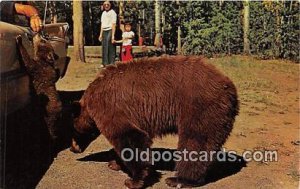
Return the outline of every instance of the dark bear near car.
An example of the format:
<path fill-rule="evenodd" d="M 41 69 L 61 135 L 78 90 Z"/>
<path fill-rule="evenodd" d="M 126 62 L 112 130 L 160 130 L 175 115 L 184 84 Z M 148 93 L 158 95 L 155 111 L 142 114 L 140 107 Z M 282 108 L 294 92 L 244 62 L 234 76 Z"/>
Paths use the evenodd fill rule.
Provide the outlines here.
<path fill-rule="evenodd" d="M 57 123 L 61 118 L 62 108 L 62 104 L 59 97 L 55 84 L 59 77 L 59 70 L 55 66 L 55 61 L 59 58 L 55 53 L 53 48 L 49 42 L 41 37 L 38 33 L 33 38 L 34 56 L 35 57 L 31 58 L 22 43 L 22 37 L 18 35 L 16 39 L 17 43 L 17 47 L 21 58 L 21 64 L 27 72 L 30 78 L 33 90 L 31 94 L 35 95 L 42 112 L 49 131 L 49 133 L 52 139 L 57 139 Z"/>
<path fill-rule="evenodd" d="M 198 57 L 175 56 L 168 57 L 141 59 L 128 64 L 118 64 L 114 66 L 108 66 L 101 71 L 98 76 L 88 87 L 80 101 L 80 112 L 75 120 L 75 135 L 73 139 L 71 150 L 75 152 L 82 152 L 101 132 L 113 146 L 117 154 L 121 157 L 123 149 L 128 148 L 140 152 L 150 148 L 153 137 L 162 137 L 167 134 L 179 134 L 178 151 L 185 151 L 218 151 L 225 142 L 233 128 L 233 124 L 239 108 L 236 88 L 230 79 L 218 71 L 214 66 L 205 63 L 203 59 Z M 203 185 L 206 172 L 211 162 L 207 161 L 186 161 L 182 160 L 176 163 L 176 177 L 166 178 L 167 185 L 175 187 L 187 187 Z M 132 161 L 122 161 L 131 174 L 131 178 L 125 181 L 125 185 L 129 188 L 142 188 L 151 167 L 150 162 Z"/>

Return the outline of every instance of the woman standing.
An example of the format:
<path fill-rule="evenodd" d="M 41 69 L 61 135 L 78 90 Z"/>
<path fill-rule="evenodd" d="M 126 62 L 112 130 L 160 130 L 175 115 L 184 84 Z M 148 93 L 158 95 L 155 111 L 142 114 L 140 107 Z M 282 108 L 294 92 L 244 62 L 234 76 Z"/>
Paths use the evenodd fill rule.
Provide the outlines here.
<path fill-rule="evenodd" d="M 104 10 L 101 16 L 101 23 L 99 41 L 102 41 L 102 64 L 105 66 L 111 64 L 113 64 L 115 60 L 116 50 L 114 44 L 113 44 L 116 26 L 117 16 L 116 12 L 112 9 L 111 8 L 111 4 L 108 0 L 103 3 L 103 8 Z"/>

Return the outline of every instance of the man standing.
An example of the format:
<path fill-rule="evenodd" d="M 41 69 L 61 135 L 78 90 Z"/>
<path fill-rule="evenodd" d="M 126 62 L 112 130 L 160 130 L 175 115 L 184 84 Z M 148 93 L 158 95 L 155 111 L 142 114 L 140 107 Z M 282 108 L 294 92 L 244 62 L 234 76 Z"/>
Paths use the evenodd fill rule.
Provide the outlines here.
<path fill-rule="evenodd" d="M 116 26 L 117 16 L 116 12 L 112 9 L 111 8 L 111 4 L 108 0 L 103 3 L 103 8 L 104 10 L 101 16 L 101 26 L 99 40 L 102 41 L 102 64 L 105 66 L 114 63 L 115 59 L 116 50 L 114 44 L 113 44 Z"/>

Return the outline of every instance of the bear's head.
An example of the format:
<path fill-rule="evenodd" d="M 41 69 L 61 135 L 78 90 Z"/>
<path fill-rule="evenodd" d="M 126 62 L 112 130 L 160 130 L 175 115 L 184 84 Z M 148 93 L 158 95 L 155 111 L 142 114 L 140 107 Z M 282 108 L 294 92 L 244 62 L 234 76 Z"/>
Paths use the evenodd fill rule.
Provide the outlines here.
<path fill-rule="evenodd" d="M 55 52 L 52 46 L 49 41 L 44 38 L 39 34 L 36 34 L 33 38 L 34 56 L 34 60 L 41 62 L 40 61 L 50 64 L 53 67 L 55 62 L 59 57 Z"/>
<path fill-rule="evenodd" d="M 83 110 L 85 108 L 81 106 L 79 102 L 74 102 L 72 105 L 72 110 L 74 122 L 73 134 L 71 147 L 70 148 L 71 151 L 75 153 L 82 153 L 88 146 L 88 145 L 100 135 L 100 132 L 92 119 L 85 115 L 87 112 Z"/>
<path fill-rule="evenodd" d="M 75 153 L 82 153 L 88 146 L 88 145 L 100 135 L 100 132 L 97 130 L 94 131 L 94 132 L 86 134 L 83 134 L 76 131 L 73 132 L 72 143 L 70 148 L 70 152 L 71 151 Z"/>

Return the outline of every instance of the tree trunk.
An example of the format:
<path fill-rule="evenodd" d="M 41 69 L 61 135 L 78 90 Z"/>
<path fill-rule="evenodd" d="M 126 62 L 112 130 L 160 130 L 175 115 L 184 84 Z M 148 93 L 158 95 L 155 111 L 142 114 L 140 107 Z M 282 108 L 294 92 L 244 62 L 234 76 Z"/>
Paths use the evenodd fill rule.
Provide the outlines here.
<path fill-rule="evenodd" d="M 278 57 L 280 56 L 281 42 L 281 21 L 280 10 L 277 6 L 275 11 L 276 19 L 276 29 L 275 44 L 275 56 Z"/>
<path fill-rule="evenodd" d="M 90 41 L 94 46 L 94 39 L 93 20 L 92 8 L 91 1 L 86 2 L 88 3 L 88 7 L 89 11 L 88 10 L 89 14 L 89 33 L 91 41 Z"/>
<path fill-rule="evenodd" d="M 177 31 L 178 35 L 177 40 L 177 54 L 181 54 L 182 53 L 182 49 L 181 46 L 182 48 L 181 41 L 181 25 L 180 27 L 181 23 L 181 19 L 179 17 L 179 21 L 177 22 L 179 22 Z M 177 0 L 178 8 L 179 10 L 180 8 L 180 4 L 179 0 Z"/>
<path fill-rule="evenodd" d="M 154 45 L 158 48 L 160 48 L 161 44 L 160 45 L 161 31 L 161 18 L 160 14 L 161 16 L 160 9 L 160 4 L 159 0 L 155 0 L 155 38 Z"/>
<path fill-rule="evenodd" d="M 178 32 L 177 30 L 178 34 L 178 38 L 176 39 L 178 39 L 177 44 L 178 45 L 177 48 L 177 54 L 181 54 L 181 50 L 182 52 L 181 47 L 181 28 L 179 24 L 178 28 Z"/>
<path fill-rule="evenodd" d="M 125 19 L 124 18 L 124 3 L 123 1 L 119 1 L 118 3 L 119 7 L 119 29 L 123 32 L 125 31 L 124 26 Z"/>
<path fill-rule="evenodd" d="M 74 52 L 74 56 L 76 61 L 78 61 L 85 62 L 84 47 L 83 28 L 83 12 L 82 1 L 80 0 L 74 0 L 73 3 L 73 28 Z"/>
<path fill-rule="evenodd" d="M 221 8 L 224 2 L 224 0 L 219 0 L 219 7 Z"/>
<path fill-rule="evenodd" d="M 52 1 L 49 3 L 50 7 L 50 13 L 51 23 L 57 23 L 57 17 L 56 6 L 56 2 L 54 1 Z"/>
<path fill-rule="evenodd" d="M 244 34 L 243 32 L 244 36 L 243 34 L 244 42 L 244 48 L 243 50 L 245 54 L 250 54 L 250 49 L 249 34 L 249 30 L 250 26 L 249 23 L 250 11 L 249 4 L 249 0 L 245 0 L 243 4 L 244 6 L 244 19 L 243 26 Z"/>

